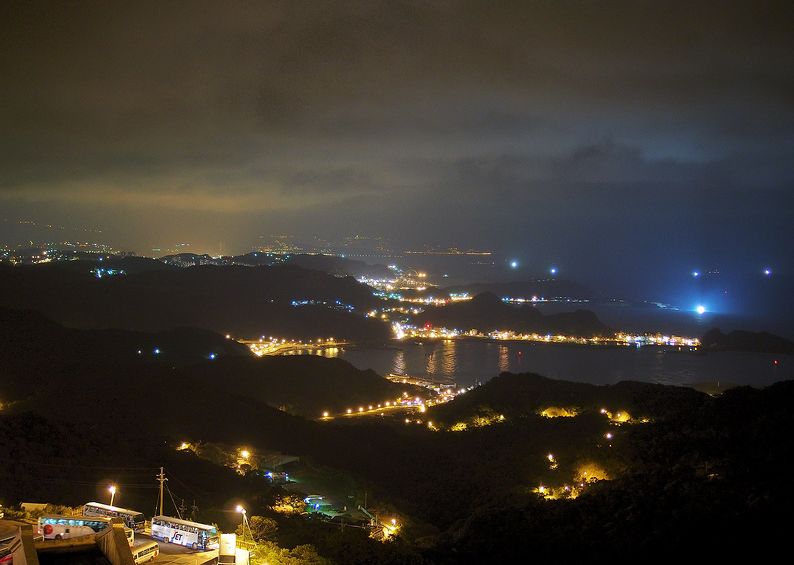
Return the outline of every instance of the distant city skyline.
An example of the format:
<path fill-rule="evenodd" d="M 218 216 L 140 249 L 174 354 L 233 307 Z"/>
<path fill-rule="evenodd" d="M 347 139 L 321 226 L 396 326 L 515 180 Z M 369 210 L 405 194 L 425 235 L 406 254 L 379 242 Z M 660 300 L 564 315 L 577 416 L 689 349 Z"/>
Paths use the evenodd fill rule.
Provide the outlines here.
<path fill-rule="evenodd" d="M 103 241 L 142 253 L 183 242 L 208 253 L 238 253 L 255 248 L 259 235 L 283 233 L 337 240 L 349 234 L 379 234 L 401 250 L 430 246 L 492 249 L 525 265 L 558 265 L 564 273 L 612 286 L 665 288 L 693 269 L 791 272 L 794 198 L 794 46 L 791 3 L 705 2 L 689 3 L 429 2 L 314 3 L 268 2 L 229 7 L 215 2 L 174 3 L 152 10 L 143 4 L 5 3 L 0 7 L 0 70 L 4 79 L 0 107 L 4 135 L 0 139 L 0 207 L 5 218 L 28 218 L 61 226 L 101 226 Z"/>

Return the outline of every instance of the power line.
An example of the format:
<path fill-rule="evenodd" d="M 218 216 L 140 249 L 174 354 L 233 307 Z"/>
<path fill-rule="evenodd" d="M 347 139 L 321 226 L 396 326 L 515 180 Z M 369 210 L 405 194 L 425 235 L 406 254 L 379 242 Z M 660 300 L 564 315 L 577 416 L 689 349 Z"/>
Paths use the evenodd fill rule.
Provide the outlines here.
<path fill-rule="evenodd" d="M 188 484 L 183 481 L 169 472 L 169 479 L 171 480 L 175 480 L 178 482 L 195 496 L 196 494 L 195 490 L 191 488 Z"/>
<path fill-rule="evenodd" d="M 83 481 L 64 478 L 40 477 L 31 476 L 30 478 L 40 482 L 57 482 L 89 486 L 97 486 L 97 481 Z M 139 484 L 129 484 L 117 483 L 117 486 L 123 487 L 126 489 L 152 489 L 159 488 L 153 485 Z"/>
<path fill-rule="evenodd" d="M 181 513 L 180 513 L 179 509 L 176 504 L 172 493 L 171 493 L 170 489 L 166 483 L 166 489 L 172 501 L 172 503 L 179 518 L 182 519 Z"/>
<path fill-rule="evenodd" d="M 94 466 L 71 464 L 45 463 L 37 461 L 17 460 L 19 459 L 13 461 L 16 463 L 28 464 L 38 466 L 58 467 L 67 468 L 84 468 L 93 469 L 132 470 L 147 471 L 156 470 L 154 467 L 131 467 L 109 466 Z"/>

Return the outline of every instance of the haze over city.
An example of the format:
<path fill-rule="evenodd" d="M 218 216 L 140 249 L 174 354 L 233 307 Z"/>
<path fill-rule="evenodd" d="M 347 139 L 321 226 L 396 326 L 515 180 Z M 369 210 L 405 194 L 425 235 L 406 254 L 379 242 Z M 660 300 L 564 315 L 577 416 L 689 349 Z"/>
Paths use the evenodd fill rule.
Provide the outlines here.
<path fill-rule="evenodd" d="M 666 284 L 692 269 L 718 268 L 742 274 L 771 265 L 789 271 L 794 164 L 791 39 L 787 3 L 757 7 L 748 3 L 501 3 L 496 6 L 475 2 L 336 3 L 322 6 L 298 2 L 172 5 L 51 4 L 10 2 L 2 8 L 2 178 L 0 190 L 4 218 L 73 226 L 100 226 L 109 244 L 141 253 L 187 241 L 196 252 L 238 253 L 250 250 L 262 234 L 287 233 L 336 239 L 357 233 L 387 237 L 401 250 L 423 245 L 488 248 L 542 267 L 559 262 L 570 273 L 612 284 Z"/>

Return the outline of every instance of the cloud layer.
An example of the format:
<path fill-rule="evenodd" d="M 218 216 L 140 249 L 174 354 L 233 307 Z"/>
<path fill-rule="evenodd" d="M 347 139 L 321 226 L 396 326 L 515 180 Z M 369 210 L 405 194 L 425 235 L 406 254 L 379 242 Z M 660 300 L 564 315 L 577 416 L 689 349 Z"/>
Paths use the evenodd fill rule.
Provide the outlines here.
<path fill-rule="evenodd" d="M 38 214 L 59 222 L 92 219 L 125 246 L 141 249 L 178 240 L 205 246 L 224 238 L 229 248 L 248 249 L 260 234 L 286 230 L 300 235 L 380 232 L 408 245 L 418 242 L 488 246 L 588 266 L 636 249 L 636 237 L 655 250 L 659 238 L 685 246 L 685 254 L 715 261 L 731 257 L 716 234 L 730 233 L 745 243 L 745 260 L 763 253 L 784 260 L 783 240 L 791 241 L 792 183 L 794 179 L 794 60 L 788 3 L 664 2 L 291 2 L 3 3 L 0 7 L 0 121 L 0 201 L 7 214 Z"/>

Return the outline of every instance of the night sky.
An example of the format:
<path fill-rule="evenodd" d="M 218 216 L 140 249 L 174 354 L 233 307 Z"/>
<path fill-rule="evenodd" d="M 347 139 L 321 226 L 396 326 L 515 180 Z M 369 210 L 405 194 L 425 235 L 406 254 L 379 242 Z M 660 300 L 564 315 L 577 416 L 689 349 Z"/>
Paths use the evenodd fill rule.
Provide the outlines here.
<path fill-rule="evenodd" d="M 43 3 L 6 1 L 0 4 L 0 217 L 27 218 L 73 226 L 100 225 L 106 241 L 145 254 L 153 247 L 188 241 L 196 251 L 248 251 L 260 235 L 278 233 L 336 238 L 356 232 L 389 237 L 398 250 L 425 244 L 488 248 L 537 266 L 560 264 L 569 272 L 603 280 L 660 281 L 700 267 L 753 272 L 772 264 L 777 271 L 791 270 L 794 199 L 794 44 L 791 3 L 730 2 L 250 2 Z"/>

